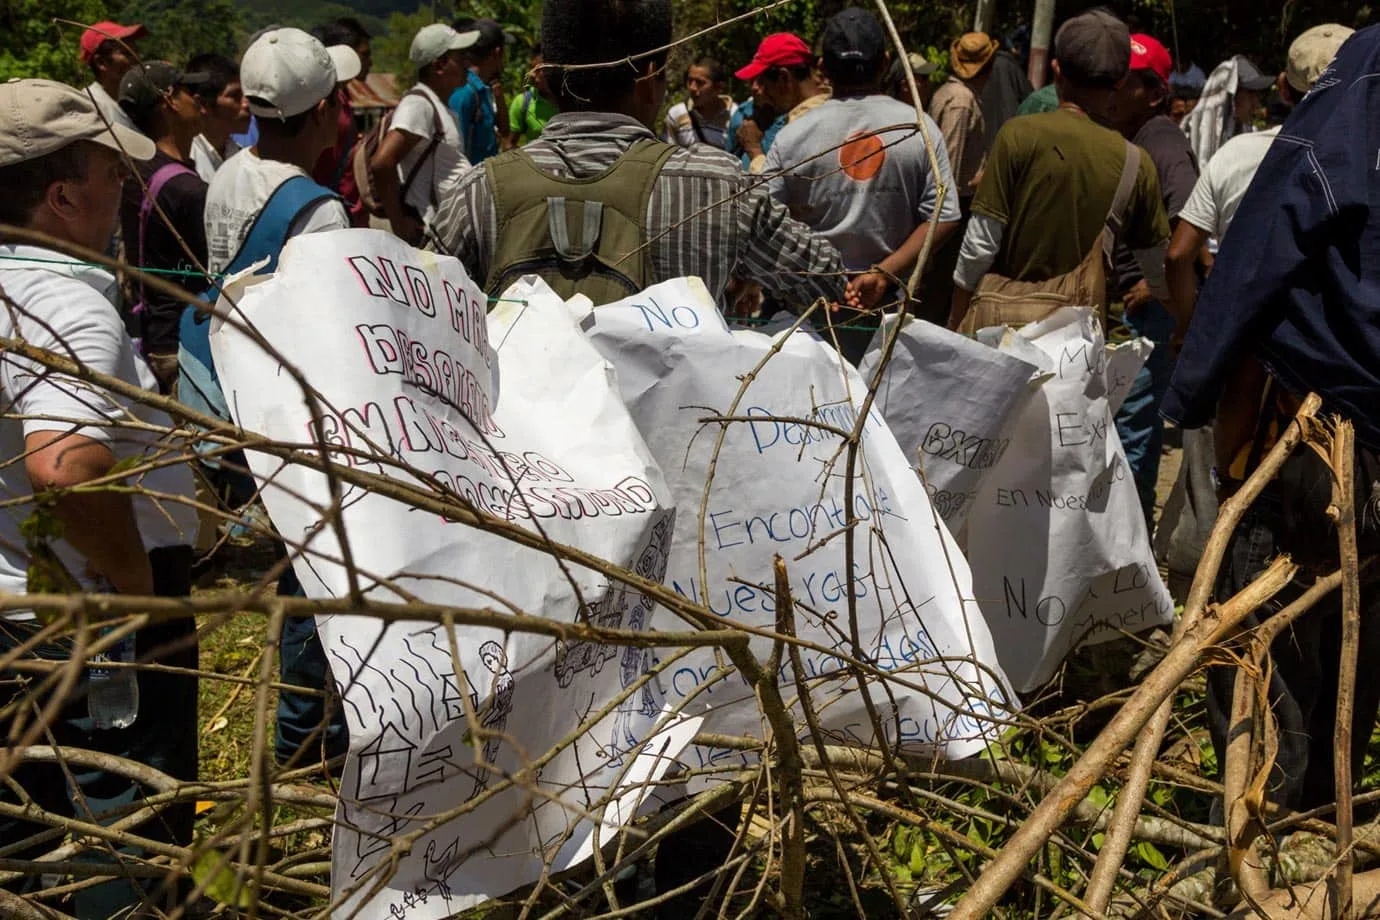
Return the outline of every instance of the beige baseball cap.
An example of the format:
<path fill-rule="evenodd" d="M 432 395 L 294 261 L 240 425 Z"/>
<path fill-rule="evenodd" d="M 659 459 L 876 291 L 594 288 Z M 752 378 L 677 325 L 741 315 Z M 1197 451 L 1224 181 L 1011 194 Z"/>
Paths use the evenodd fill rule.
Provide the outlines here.
<path fill-rule="evenodd" d="M 107 125 L 90 96 L 63 83 L 40 79 L 14 79 L 0 85 L 0 166 L 9 166 L 35 159 L 55 152 L 75 141 L 88 140 L 126 153 L 135 160 L 148 160 L 154 156 L 156 148 L 153 142 L 142 134 L 119 125 Z"/>
<path fill-rule="evenodd" d="M 1341 46 L 1355 32 L 1351 28 L 1335 23 L 1316 26 L 1299 35 L 1291 45 L 1288 52 L 1286 78 L 1291 88 L 1301 93 L 1306 93 L 1331 63 Z"/>

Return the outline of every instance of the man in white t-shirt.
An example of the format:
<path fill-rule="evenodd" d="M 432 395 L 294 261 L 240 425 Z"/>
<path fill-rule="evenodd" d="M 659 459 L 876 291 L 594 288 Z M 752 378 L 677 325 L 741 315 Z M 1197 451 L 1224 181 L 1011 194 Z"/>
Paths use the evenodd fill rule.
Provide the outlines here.
<path fill-rule="evenodd" d="M 251 113 L 258 117 L 259 143 L 232 156 L 217 171 L 208 189 L 205 216 L 209 267 L 212 273 L 224 271 L 234 260 L 263 209 L 281 185 L 294 177 L 308 178 L 322 151 L 335 144 L 338 112 L 336 85 L 354 78 L 361 66 L 355 50 L 343 45 L 327 48 L 309 34 L 293 27 L 264 31 L 245 52 L 240 65 L 241 85 Z M 314 199 L 293 218 L 287 236 L 350 227 L 347 210 L 336 196 Z"/>
<path fill-rule="evenodd" d="M 928 236 L 930 218 L 940 212 L 934 245 L 937 250 L 961 220 L 958 199 L 942 134 L 928 115 L 920 116 L 937 158 L 939 174 L 933 175 L 924 139 L 915 126 L 916 109 L 885 95 L 883 83 L 887 67 L 885 34 L 873 13 L 861 8 L 850 8 L 831 18 L 823 31 L 821 69 L 834 86 L 833 97 L 819 105 L 808 118 L 792 121 L 780 130 L 767 156 L 766 172 L 773 197 L 787 206 L 793 216 L 839 248 L 846 270 L 862 273 L 849 284 L 850 294 L 863 306 L 872 307 L 882 300 L 892 278 L 907 279 Z M 870 333 L 850 330 L 839 338 L 845 357 L 857 362 L 870 339 Z M 941 183 L 945 191 L 941 201 L 937 190 Z"/>
<path fill-rule="evenodd" d="M 196 515 L 185 503 L 193 494 L 191 473 L 185 463 L 139 472 L 145 461 L 176 457 L 184 448 L 134 424 L 171 428 L 168 416 L 0 348 L 0 453 L 9 461 L 0 468 L 0 591 L 10 594 L 95 591 L 140 596 L 187 596 Z M 118 150 L 142 161 L 154 156 L 154 142 L 119 125 L 108 128 L 86 93 L 50 80 L 19 80 L 0 85 L 0 187 L 0 220 L 99 252 L 114 235 L 127 168 Z M 23 341 L 135 387 L 157 389 L 152 375 L 136 354 L 112 300 L 118 291 L 113 274 L 48 248 L 10 243 L 0 247 L 0 289 L 8 307 L 0 313 L 0 338 Z M 94 730 L 87 703 L 111 685 L 84 677 L 59 700 L 13 672 L 0 672 L 0 706 L 28 713 L 50 705 L 40 743 L 86 748 L 151 764 L 180 782 L 197 780 L 197 681 L 186 674 L 138 672 L 138 702 L 117 707 L 131 724 Z M 109 824 L 108 812 L 140 795 L 132 782 L 100 770 L 76 771 L 77 790 L 68 791 L 65 766 L 26 761 L 6 774 L 36 805 L 54 814 Z M 185 618 L 137 630 L 132 653 L 141 660 L 183 668 L 197 668 L 195 623 Z M 72 912 L 79 917 L 138 915 L 143 897 L 129 881 L 115 881 L 79 892 Z M 133 833 L 184 846 L 192 844 L 191 804 L 165 809 Z M 11 613 L 0 619 L 0 657 L 36 636 L 41 626 L 32 613 Z M 70 656 L 71 642 L 60 629 L 19 656 L 30 660 Z M 46 540 L 33 535 L 34 495 L 56 489 L 46 503 L 56 528 Z M 141 490 L 71 490 L 111 476 L 119 463 L 132 469 L 127 483 Z M 14 818 L 0 818 L 0 840 L 19 842 L 44 828 Z M 55 843 L 11 852 L 15 859 L 33 859 Z M 0 733 L 12 738 L 18 726 L 0 716 Z M 17 803 L 15 791 L 0 786 L 0 802 Z"/>
<path fill-rule="evenodd" d="M 1194 267 L 1204 246 L 1211 240 L 1221 240 L 1226 234 L 1238 206 L 1283 124 L 1258 132 L 1239 135 L 1227 141 L 1204 167 L 1191 195 L 1183 208 L 1167 254 L 1166 273 L 1170 285 L 1174 311 L 1182 334 L 1191 315 L 1197 287 Z M 1307 93 L 1353 30 L 1341 25 L 1329 24 L 1315 27 L 1301 34 L 1290 46 L 1286 71 L 1280 74 L 1276 83 L 1281 102 L 1290 108 Z"/>
<path fill-rule="evenodd" d="M 1183 454 L 1179 477 L 1167 505 L 1156 540 L 1168 566 L 1171 591 L 1182 597 L 1195 572 L 1218 511 L 1217 472 L 1229 479 L 1242 444 L 1250 444 L 1257 432 L 1264 372 L 1258 362 L 1246 355 L 1221 397 L 1215 425 L 1183 431 Z M 1282 126 L 1278 124 L 1264 131 L 1239 135 L 1225 142 L 1204 168 L 1179 217 L 1166 258 L 1166 275 L 1171 295 L 1170 304 L 1177 323 L 1175 341 L 1181 341 L 1191 320 L 1198 291 L 1197 265 L 1208 242 L 1226 237 L 1237 210 Z M 1277 77 L 1280 100 L 1291 107 L 1309 91 L 1353 30 L 1342 25 L 1320 25 L 1301 34 L 1289 47 L 1286 71 Z"/>
<path fill-rule="evenodd" d="M 118 104 L 119 87 L 124 75 L 137 63 L 129 44 L 147 34 L 145 27 L 139 24 L 125 25 L 105 20 L 83 31 L 80 41 L 80 59 L 91 68 L 94 80 L 85 90 L 108 122 L 135 131 L 135 126 Z"/>
<path fill-rule="evenodd" d="M 439 201 L 438 189 L 445 180 L 470 165 L 464 155 L 458 123 L 445 101 L 467 81 L 469 73 L 465 51 L 479 41 L 480 31 L 461 32 L 437 22 L 419 29 L 410 47 L 410 59 L 418 72 L 418 83 L 403 98 L 392 114 L 388 131 L 369 165 L 378 198 L 394 233 L 412 246 L 424 244 Z"/>

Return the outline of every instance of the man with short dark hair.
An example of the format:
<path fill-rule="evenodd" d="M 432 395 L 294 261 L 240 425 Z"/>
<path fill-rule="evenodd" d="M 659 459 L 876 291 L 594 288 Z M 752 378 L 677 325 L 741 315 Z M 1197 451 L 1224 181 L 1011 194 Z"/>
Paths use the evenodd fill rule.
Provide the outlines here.
<path fill-rule="evenodd" d="M 38 592 L 181 596 L 190 594 L 191 542 L 197 522 L 189 507 L 193 483 L 185 462 L 167 464 L 120 479 L 117 469 L 140 470 L 150 461 L 175 459 L 174 447 L 149 432 L 172 427 L 166 414 L 131 403 L 103 388 L 50 370 L 6 350 L 0 357 L 0 453 L 11 460 L 0 468 L 0 492 L 8 498 L 0 515 L 0 590 L 10 596 Z M 197 782 L 197 650 L 195 620 L 187 616 L 147 626 L 108 650 L 113 659 L 153 663 L 162 670 L 94 668 L 79 672 L 79 683 L 44 689 L 33 668 L 65 661 L 74 653 L 69 628 L 43 633 L 45 618 L 21 609 L 0 616 L 0 657 L 15 658 L 22 669 L 0 673 L 0 706 L 14 716 L 0 717 L 0 733 L 12 742 L 44 712 L 37 744 L 86 749 L 145 764 L 178 782 Z M 104 250 L 116 228 L 123 182 L 128 174 L 120 150 L 139 161 L 154 156 L 154 142 L 118 123 L 108 128 L 88 94 L 49 80 L 19 80 L 0 84 L 0 220 L 87 250 Z M 7 308 L 0 311 L 0 334 L 73 360 L 85 368 L 140 388 L 148 378 L 112 302 L 118 289 L 113 274 L 58 250 L 29 244 L 0 244 L 0 286 Z M 11 758 L 0 801 L 94 824 L 109 824 L 156 792 L 104 768 Z M 152 915 L 168 905 L 154 899 L 158 879 L 117 879 L 75 891 L 67 911 L 80 920 Z M 192 845 L 194 808 L 188 803 L 156 808 L 153 817 L 127 829 L 135 835 L 185 848 Z M 0 835 L 11 859 L 32 860 L 62 843 L 64 837 L 20 848 L 14 845 L 46 830 L 48 825 L 3 816 Z M 41 887 L 35 872 L 10 885 L 27 893 Z M 34 524 L 47 518 L 56 537 L 35 537 Z M 47 491 L 46 513 L 30 497 Z M 136 849 L 133 860 L 152 856 Z"/>
<path fill-rule="evenodd" d="M 80 57 L 91 69 L 94 80 L 85 90 L 108 122 L 133 130 L 134 126 L 117 103 L 121 79 L 137 63 L 130 49 L 130 44 L 148 33 L 143 25 L 124 25 L 110 21 L 102 21 L 85 30 L 80 38 Z"/>
<path fill-rule="evenodd" d="M 467 166 L 459 125 L 444 101 L 471 76 L 466 66 L 466 53 L 480 38 L 477 30 L 461 33 L 442 23 L 432 23 L 419 30 L 410 46 L 410 58 L 418 73 L 418 83 L 406 93 L 390 117 L 388 130 L 369 164 L 378 199 L 395 235 L 412 245 L 422 245 L 428 238 L 440 198 L 440 184 L 447 176 Z"/>
<path fill-rule="evenodd" d="M 446 97 L 459 125 L 462 149 L 470 163 L 475 164 L 498 154 L 500 149 L 498 115 L 502 102 L 496 99 L 494 86 L 502 74 L 506 58 L 507 32 L 493 19 L 461 19 L 454 26 L 459 34 L 478 32 L 477 40 L 468 49 L 469 63 L 465 82 Z"/>
<path fill-rule="evenodd" d="M 850 286 L 864 307 L 880 304 L 895 278 L 907 280 L 930 233 L 931 218 L 939 214 L 933 246 L 939 247 L 960 221 L 958 200 L 943 137 L 930 117 L 922 114 L 917 129 L 915 108 L 885 95 L 883 83 L 887 67 L 886 36 L 872 12 L 854 6 L 830 18 L 824 29 L 819 67 L 833 86 L 833 96 L 816 107 L 808 118 L 785 125 L 768 155 L 765 169 L 773 196 L 788 207 L 790 213 L 839 249 L 846 270 L 859 273 Z M 841 351 L 848 360 L 858 362 L 871 340 L 876 317 L 846 323 L 864 327 L 837 331 Z M 923 129 L 934 152 L 938 170 L 932 170 Z"/>
<path fill-rule="evenodd" d="M 1115 418 L 1149 529 L 1153 533 L 1153 520 L 1164 427 L 1158 411 L 1172 371 L 1170 347 L 1175 325 L 1166 301 L 1154 296 L 1130 249 L 1122 242 L 1116 247 L 1114 284 L 1123 309 L 1119 316 L 1114 313 L 1109 336 L 1117 338 L 1122 324 L 1131 335 L 1147 338 L 1155 347 L 1124 400 Z M 1172 57 L 1162 43 L 1147 34 L 1131 35 L 1130 73 L 1121 88 L 1115 109 L 1115 126 L 1123 136 L 1147 152 L 1158 177 L 1163 205 L 1172 231 L 1197 179 L 1197 165 L 1186 136 L 1167 115 Z"/>
<path fill-rule="evenodd" d="M 222 166 L 209 186 L 205 219 L 210 270 L 214 273 L 223 272 L 234 259 L 260 214 L 281 186 L 294 177 L 308 178 L 322 151 L 336 141 L 337 85 L 357 75 L 360 65 L 355 51 L 342 45 L 326 49 L 319 41 L 299 29 L 283 28 L 265 31 L 246 51 L 241 64 L 242 87 L 252 113 L 259 119 L 259 143 L 239 152 Z M 328 194 L 313 197 L 292 217 L 290 235 L 349 227 L 348 215 L 338 198 Z"/>
<path fill-rule="evenodd" d="M 786 125 L 807 114 L 829 98 L 831 89 L 814 74 L 815 55 L 803 40 L 791 33 L 775 33 L 762 40 L 751 62 L 738 70 L 734 76 L 751 85 L 754 104 L 759 100 L 779 118 L 772 126 L 777 132 Z M 737 128 L 736 141 L 748 158 L 750 173 L 759 174 L 765 169 L 768 147 L 767 141 L 758 119 L 747 119 Z"/>
<path fill-rule="evenodd" d="M 201 131 L 192 142 L 191 159 L 202 181 L 209 183 L 224 161 L 241 149 L 231 137 L 249 130 L 250 114 L 241 86 L 238 64 L 218 53 L 195 54 L 189 61 L 185 70 L 206 75 L 206 79 L 192 89 L 201 107 Z"/>
<path fill-rule="evenodd" d="M 979 315 L 967 317 L 976 291 L 1012 288 L 1012 283 L 1067 285 L 1081 306 L 1107 307 L 1103 253 L 1107 230 L 1129 244 L 1153 293 L 1167 299 L 1163 278 L 1163 248 L 1169 234 L 1154 164 L 1114 131 L 1098 123 L 1110 120 L 1119 85 L 1126 79 L 1131 55 L 1130 34 L 1124 23 L 1104 10 L 1094 10 L 1066 21 L 1056 36 L 1053 69 L 1060 103 L 1056 111 L 1014 118 L 999 131 L 973 203 L 973 216 L 966 230 L 957 267 L 950 324 L 954 328 L 1011 321 L 1011 308 L 1002 316 L 998 298 Z M 1022 302 L 1020 323 L 1036 319 L 1033 301 Z M 1119 198 L 1124 200 L 1123 215 L 1114 214 Z"/>
<path fill-rule="evenodd" d="M 191 272 L 166 279 L 194 296 L 206 290 L 209 281 L 200 271 L 207 259 L 204 217 L 207 185 L 194 170 L 190 159 L 193 141 L 202 128 L 201 104 L 193 93 L 210 79 L 206 73 L 182 73 L 167 61 L 154 61 L 128 71 L 120 87 L 120 104 L 141 132 L 154 141 L 157 149 L 152 159 L 135 165 L 141 181 L 125 183 L 120 221 L 126 246 L 126 259 L 142 269 Z M 164 392 L 168 392 L 177 374 L 178 331 L 184 302 L 146 287 L 141 280 L 133 284 L 138 298 L 133 312 L 140 341 L 140 347 Z"/>
<path fill-rule="evenodd" d="M 730 123 L 736 107 L 731 98 L 724 94 L 727 76 L 722 64 L 714 58 L 702 57 L 686 69 L 685 84 L 689 99 L 671 107 L 667 114 L 663 131 L 663 140 L 686 148 L 698 142 L 724 149 Z"/>
<path fill-rule="evenodd" d="M 538 263 L 538 272 L 563 296 L 586 292 L 595 303 L 611 302 L 663 280 L 698 275 L 721 305 L 730 277 L 739 272 L 793 305 L 804 307 L 819 299 L 841 301 L 844 287 L 838 251 L 790 217 L 784 207 L 772 200 L 765 186 L 744 176 L 735 159 L 703 144 L 687 150 L 658 142 L 652 132 L 666 94 L 665 50 L 672 37 L 671 0 L 547 0 L 543 9 L 543 38 L 550 85 L 560 110 L 533 144 L 504 154 L 461 176 L 440 207 L 437 226 L 443 250 L 457 256 L 476 280 L 491 294 L 499 293 Z M 560 199 L 574 227 L 597 225 L 595 234 L 558 245 L 550 236 L 547 220 L 552 199 Z M 594 64 L 631 57 L 633 66 L 563 69 L 562 65 Z M 519 236 L 517 222 L 498 217 L 523 213 L 530 237 Z M 584 218 L 587 200 L 601 204 L 598 220 Z"/>

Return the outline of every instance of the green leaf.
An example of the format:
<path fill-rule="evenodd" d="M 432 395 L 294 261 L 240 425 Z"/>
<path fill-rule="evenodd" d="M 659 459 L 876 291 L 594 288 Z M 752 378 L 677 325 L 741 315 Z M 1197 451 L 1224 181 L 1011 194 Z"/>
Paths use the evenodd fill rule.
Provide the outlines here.
<path fill-rule="evenodd" d="M 204 886 L 205 896 L 214 900 L 221 905 L 245 909 L 250 906 L 250 894 L 248 886 L 237 879 L 235 871 L 230 868 L 230 855 L 214 850 L 205 850 L 197 858 L 192 867 L 192 876 L 198 886 Z"/>
<path fill-rule="evenodd" d="M 1154 845 L 1148 842 L 1139 842 L 1135 848 L 1135 853 L 1142 861 L 1152 868 L 1161 871 L 1167 870 L 1169 866 L 1168 860 Z"/>

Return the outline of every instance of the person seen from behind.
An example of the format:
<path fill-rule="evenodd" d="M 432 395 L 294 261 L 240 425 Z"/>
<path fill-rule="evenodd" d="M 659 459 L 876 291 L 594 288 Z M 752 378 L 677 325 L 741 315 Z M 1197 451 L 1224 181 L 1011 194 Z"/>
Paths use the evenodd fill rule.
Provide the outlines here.
<path fill-rule="evenodd" d="M 418 83 L 405 94 L 390 117 L 387 132 L 369 164 L 375 191 L 394 234 L 414 246 L 426 242 L 440 200 L 439 184 L 454 172 L 470 165 L 463 154 L 461 133 L 453 111 L 443 102 L 475 76 L 466 66 L 466 51 L 476 45 L 481 35 L 476 29 L 462 34 L 446 24 L 434 23 L 420 29 L 412 41 L 409 56 L 418 73 Z"/>
<path fill-rule="evenodd" d="M 933 229 L 933 247 L 941 247 L 960 219 L 957 193 L 942 135 L 928 115 L 921 115 L 919 127 L 915 110 L 882 92 L 887 66 L 886 35 L 872 12 L 855 6 L 830 18 L 824 30 L 819 68 L 833 85 L 833 95 L 804 118 L 787 124 L 778 135 L 765 167 L 772 193 L 798 219 L 837 247 L 847 270 L 858 274 L 849 285 L 855 305 L 869 309 L 882 304 L 897 282 L 906 283 Z M 857 364 L 871 340 L 877 318 L 845 315 L 851 328 L 835 330 L 843 357 Z M 934 152 L 937 169 L 932 166 L 926 143 Z"/>
<path fill-rule="evenodd" d="M 744 175 L 734 157 L 704 144 L 683 148 L 657 141 L 654 133 L 666 94 L 665 60 L 672 33 L 671 0 L 545 0 L 542 32 L 550 85 L 560 110 L 537 140 L 521 149 L 505 153 L 462 175 L 442 202 L 436 224 L 443 251 L 455 255 L 491 296 L 497 296 L 521 276 L 535 270 L 563 296 L 585 293 L 597 304 L 623 298 L 661 281 L 692 275 L 699 277 L 722 308 L 729 281 L 735 274 L 761 284 L 789 304 L 803 309 L 819 298 L 840 302 L 845 290 L 841 264 L 835 247 L 814 235 L 771 198 L 765 185 Z M 558 245 L 548 230 L 551 201 L 561 200 L 572 227 L 593 226 L 593 232 Z M 565 65 L 591 64 L 631 57 L 636 67 L 564 69 Z M 600 202 L 599 217 L 586 218 L 586 200 Z"/>
<path fill-rule="evenodd" d="M 1093 10 L 1066 21 L 1055 36 L 1053 69 L 1060 103 L 1055 111 L 1013 118 L 999 131 L 976 194 L 957 265 L 950 327 L 970 329 L 1005 323 L 1019 324 L 1041 319 L 1062 304 L 1092 306 L 1104 311 L 1108 304 L 1106 273 L 1113 242 L 1120 238 L 1130 247 L 1152 293 L 1162 301 L 1168 296 L 1163 281 L 1164 247 L 1169 231 L 1153 161 L 1117 133 L 1099 122 L 1110 122 L 1119 87 L 1128 75 L 1131 52 L 1130 34 L 1123 22 L 1104 10 Z"/>
<path fill-rule="evenodd" d="M 339 106 L 338 86 L 360 73 L 359 55 L 345 44 L 328 48 L 310 34 L 294 28 L 267 29 L 247 49 L 240 65 L 243 89 L 259 125 L 259 141 L 227 160 L 209 185 L 205 220 L 211 272 L 226 275 L 262 262 L 271 272 L 289 239 L 300 234 L 350 228 L 349 217 L 338 195 L 312 180 L 309 172 L 337 138 Z M 343 755 L 348 744 L 343 716 L 338 705 L 328 712 L 325 690 L 329 682 L 329 669 L 311 618 L 284 618 L 280 650 L 280 672 L 283 683 L 308 690 L 279 692 L 274 756 L 280 764 L 299 764 L 302 759 Z M 229 413 L 215 373 L 205 318 L 194 311 L 184 313 L 179 344 L 179 399 L 206 413 L 228 418 Z M 254 495 L 242 455 L 210 467 L 207 476 L 228 507 L 237 508 Z M 291 567 L 279 581 L 279 594 L 294 595 L 302 591 Z"/>
<path fill-rule="evenodd" d="M 1218 512 L 1217 489 L 1213 482 L 1213 469 L 1222 470 L 1221 479 L 1229 482 L 1245 475 L 1240 445 L 1251 443 L 1260 424 L 1259 390 L 1265 373 L 1254 359 L 1243 356 L 1219 400 L 1213 425 L 1184 431 L 1180 472 L 1158 537 L 1169 571 L 1169 585 L 1180 597 L 1186 593 Z M 1180 344 L 1192 320 L 1201 266 L 1210 263 L 1209 245 L 1225 238 L 1241 203 L 1282 128 L 1282 121 L 1264 130 L 1241 135 L 1226 142 L 1203 171 L 1182 209 L 1167 255 L 1166 271 L 1176 325 L 1175 341 Z M 1353 30 L 1335 23 L 1307 29 L 1289 45 L 1286 70 L 1277 77 L 1278 96 L 1287 115 L 1319 78 Z M 1219 459 L 1214 445 L 1220 437 L 1224 449 Z"/>
<path fill-rule="evenodd" d="M 1353 528 L 1361 560 L 1380 552 L 1380 525 L 1373 511 L 1380 484 L 1380 303 L 1373 294 L 1380 283 L 1380 262 L 1369 256 L 1380 233 L 1380 213 L 1374 199 L 1375 129 L 1380 113 L 1375 89 L 1380 72 L 1380 27 L 1364 28 L 1347 38 L 1328 65 L 1325 41 L 1334 48 L 1343 34 L 1334 25 L 1332 36 L 1310 35 L 1303 49 L 1295 41 L 1285 82 L 1298 103 L 1261 160 L 1235 210 L 1192 315 L 1164 407 L 1166 418 L 1187 429 L 1215 426 L 1215 478 L 1221 500 L 1236 493 L 1288 427 L 1307 394 L 1316 393 L 1323 403 L 1317 419 L 1348 419 L 1355 428 Z M 1270 716 L 1278 726 L 1279 746 L 1263 791 L 1267 800 L 1295 812 L 1320 808 L 1336 801 L 1335 759 L 1350 757 L 1352 778 L 1359 778 L 1380 703 L 1380 682 L 1365 677 L 1367 664 L 1380 658 L 1380 589 L 1363 573 L 1360 582 L 1357 651 L 1363 672 L 1354 687 L 1350 750 L 1338 750 L 1335 737 L 1343 616 L 1341 591 L 1326 592 L 1272 642 L 1268 668 Z M 1342 567 L 1334 497 L 1339 470 L 1308 446 L 1299 446 L 1265 485 L 1232 534 L 1214 594 L 1219 602 L 1239 593 L 1276 557 L 1288 556 L 1300 569 L 1287 585 L 1241 624 L 1248 631 L 1296 603 L 1317 581 Z M 1207 672 L 1209 728 L 1220 766 L 1227 742 L 1237 669 L 1218 665 Z M 1208 164 L 1202 181 L 1209 181 L 1219 157 L 1230 155 L 1227 146 Z"/>

